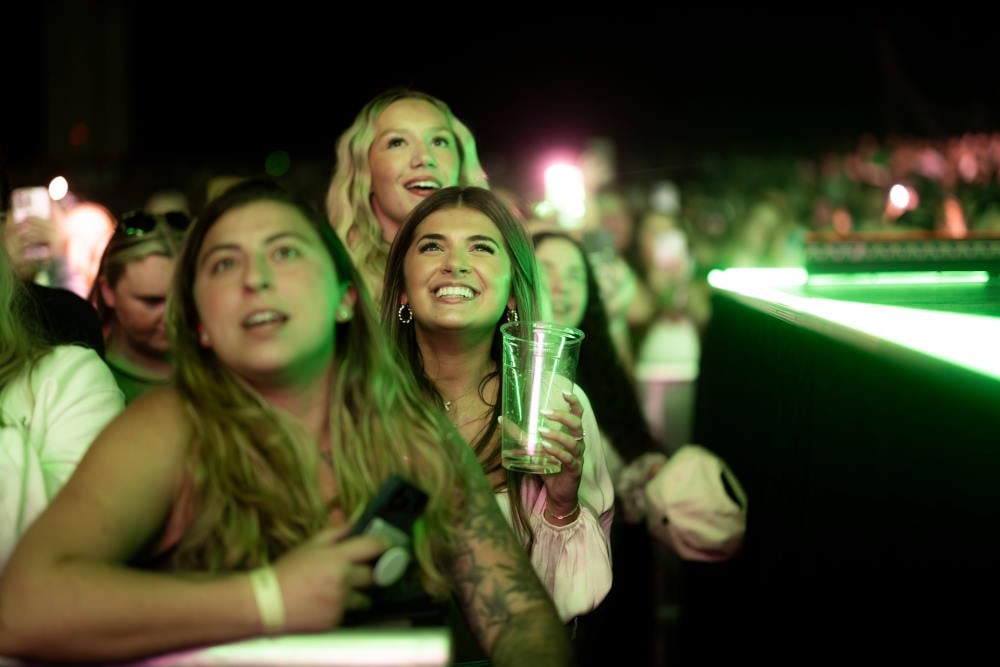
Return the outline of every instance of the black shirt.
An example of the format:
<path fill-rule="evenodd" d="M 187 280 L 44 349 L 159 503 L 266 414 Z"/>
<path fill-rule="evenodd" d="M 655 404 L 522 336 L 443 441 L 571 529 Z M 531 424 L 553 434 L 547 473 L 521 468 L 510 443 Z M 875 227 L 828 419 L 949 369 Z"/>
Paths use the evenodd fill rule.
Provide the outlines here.
<path fill-rule="evenodd" d="M 51 344 L 82 344 L 95 350 L 103 360 L 105 353 L 105 348 L 102 330 L 94 306 L 70 290 L 45 286 L 32 282 L 25 282 L 30 301 L 27 311 L 29 317 L 35 317 L 41 332 Z"/>

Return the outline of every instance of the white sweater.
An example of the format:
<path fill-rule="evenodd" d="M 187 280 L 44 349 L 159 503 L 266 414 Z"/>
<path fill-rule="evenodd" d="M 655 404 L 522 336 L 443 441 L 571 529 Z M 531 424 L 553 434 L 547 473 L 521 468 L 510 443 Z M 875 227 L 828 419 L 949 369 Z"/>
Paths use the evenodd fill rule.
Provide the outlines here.
<path fill-rule="evenodd" d="M 23 373 L 0 392 L 0 572 L 4 568 L 18 540 L 67 480 L 94 439 L 124 407 L 124 398 L 106 364 L 92 349 L 72 345 L 58 345 L 39 361 L 30 373 Z"/>

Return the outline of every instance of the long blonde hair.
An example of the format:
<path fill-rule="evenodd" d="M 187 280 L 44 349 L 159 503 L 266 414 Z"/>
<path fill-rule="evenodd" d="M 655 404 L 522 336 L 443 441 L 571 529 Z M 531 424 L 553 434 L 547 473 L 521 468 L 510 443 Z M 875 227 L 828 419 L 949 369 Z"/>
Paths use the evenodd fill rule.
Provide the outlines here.
<path fill-rule="evenodd" d="M 24 283 L 15 274 L 6 253 L 0 249 L 0 393 L 4 390 L 12 381 L 26 371 L 30 372 L 35 363 L 51 349 L 51 345 L 42 336 L 37 325 L 37 314 L 32 311 L 33 306 Z M 3 423 L 3 415 L 0 411 L 0 423 Z"/>
<path fill-rule="evenodd" d="M 480 164 L 473 135 L 466 125 L 457 118 L 446 103 L 426 93 L 405 88 L 394 88 L 383 92 L 368 102 L 359 112 L 351 126 L 340 135 L 336 149 L 336 167 L 326 196 L 326 209 L 329 220 L 347 247 L 371 294 L 377 298 L 380 293 L 389 244 L 383 239 L 382 231 L 371 203 L 371 172 L 369 160 L 369 151 L 374 141 L 376 124 L 381 113 L 394 102 L 406 99 L 424 100 L 442 112 L 457 141 L 460 161 L 459 180 L 458 185 L 488 186 L 486 175 Z"/>
<path fill-rule="evenodd" d="M 218 360 L 213 351 L 198 344 L 199 317 L 193 296 L 197 256 L 207 232 L 226 212 L 262 200 L 293 206 L 315 228 L 332 259 L 340 281 L 357 285 L 358 295 L 353 320 L 335 325 L 335 369 L 330 410 L 332 451 L 339 506 L 350 520 L 356 518 L 380 485 L 393 472 L 415 481 L 431 498 L 415 536 L 414 549 L 427 592 L 442 597 L 450 590 L 441 569 L 453 544 L 460 505 L 465 487 L 456 457 L 441 453 L 443 447 L 464 447 L 451 425 L 436 410 L 424 404 L 418 390 L 398 363 L 378 323 L 374 307 L 346 251 L 320 209 L 296 197 L 272 181 L 253 179 L 234 186 L 207 205 L 187 233 L 174 276 L 167 317 L 175 357 L 176 383 L 193 430 L 189 463 L 199 512 L 172 556 L 175 568 L 219 570 L 255 567 L 274 559 L 326 526 L 329 508 L 322 504 L 316 479 L 317 447 L 303 443 L 302 433 Z"/>

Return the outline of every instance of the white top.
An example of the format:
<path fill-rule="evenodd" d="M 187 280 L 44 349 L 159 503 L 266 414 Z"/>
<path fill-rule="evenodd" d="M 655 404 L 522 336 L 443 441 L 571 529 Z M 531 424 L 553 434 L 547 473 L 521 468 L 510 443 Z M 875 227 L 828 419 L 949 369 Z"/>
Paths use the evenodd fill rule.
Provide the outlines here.
<path fill-rule="evenodd" d="M 542 516 L 548 494 L 539 476 L 526 475 L 522 488 L 522 501 L 529 514 L 529 521 L 535 536 L 535 543 L 531 558 L 532 564 L 553 600 L 563 622 L 594 610 L 610 591 L 612 580 L 610 533 L 614 510 L 614 489 L 608 465 L 607 454 L 593 410 L 586 394 L 577 384 L 572 392 L 577 396 L 583 409 L 583 430 L 585 437 L 584 462 L 578 496 L 581 509 L 577 519 L 565 526 L 554 526 Z M 506 491 L 497 493 L 497 501 L 508 521 L 512 523 L 510 502 Z"/>
<path fill-rule="evenodd" d="M 64 484 L 96 436 L 124 408 L 124 398 L 107 366 L 94 350 L 74 345 L 55 346 L 29 373 L 24 372 L 0 392 L 0 572 L 4 568 L 19 538 Z"/>

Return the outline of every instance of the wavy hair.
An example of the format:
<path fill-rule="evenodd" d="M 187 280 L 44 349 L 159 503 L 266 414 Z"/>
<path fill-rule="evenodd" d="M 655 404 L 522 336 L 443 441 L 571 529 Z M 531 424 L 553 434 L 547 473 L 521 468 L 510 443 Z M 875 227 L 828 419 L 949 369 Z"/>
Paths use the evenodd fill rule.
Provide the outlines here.
<path fill-rule="evenodd" d="M 460 162 L 458 185 L 488 187 L 486 175 L 480 164 L 473 135 L 466 125 L 457 118 L 445 102 L 429 94 L 407 88 L 392 88 L 381 93 L 369 101 L 360 111 L 351 125 L 339 137 L 336 148 L 336 165 L 326 197 L 326 211 L 330 222 L 348 248 L 371 294 L 378 295 L 381 288 L 389 245 L 383 238 L 381 228 L 371 204 L 371 172 L 369 160 L 369 151 L 375 139 L 375 129 L 378 118 L 385 109 L 395 102 L 406 99 L 422 100 L 432 105 L 442 113 L 457 142 Z"/>
<path fill-rule="evenodd" d="M 327 525 L 329 508 L 322 503 L 316 479 L 317 448 L 290 422 L 198 342 L 199 314 L 193 297 L 197 258 L 208 230 L 226 213 L 257 202 L 274 202 L 293 208 L 316 230 L 334 265 L 340 284 L 354 284 L 359 292 L 352 321 L 336 324 L 330 420 L 333 462 L 338 496 L 333 502 L 353 522 L 389 474 L 398 473 L 418 483 L 431 498 L 414 534 L 414 550 L 426 591 L 434 597 L 444 597 L 450 589 L 441 568 L 453 546 L 461 503 L 454 503 L 456 488 L 462 501 L 464 486 L 456 457 L 441 455 L 442 444 L 461 448 L 461 438 L 445 417 L 426 404 L 381 331 L 375 309 L 346 251 L 321 210 L 269 179 L 252 179 L 234 186 L 207 204 L 188 231 L 178 261 L 168 305 L 168 327 L 175 356 L 176 386 L 193 429 L 188 464 L 199 512 L 172 555 L 174 568 L 215 570 L 257 567 L 278 557 Z"/>
<path fill-rule="evenodd" d="M 562 231 L 546 230 L 533 233 L 531 239 L 536 249 L 545 241 L 551 239 L 565 240 L 575 247 L 583 261 L 587 299 L 581 319 L 575 326 L 586 333 L 587 353 L 580 356 L 576 371 L 576 382 L 588 396 L 600 427 L 627 463 L 650 451 L 659 451 L 642 410 L 637 391 L 621 360 L 611 334 L 610 324 L 593 267 L 583 247 L 574 237 Z"/>
<path fill-rule="evenodd" d="M 512 264 L 511 286 L 520 322 L 536 321 L 538 309 L 536 297 L 538 287 L 537 272 L 532 246 L 521 222 L 501 198 L 487 189 L 473 186 L 454 186 L 439 190 L 416 206 L 401 226 L 390 248 L 384 278 L 381 307 L 382 323 L 390 338 L 394 340 L 422 391 L 444 415 L 444 400 L 426 373 L 414 327 L 402 324 L 396 316 L 404 286 L 404 259 L 415 238 L 419 224 L 435 211 L 456 208 L 469 208 L 483 213 L 497 226 Z M 501 413 L 499 395 L 494 402 L 483 394 L 490 380 L 500 374 L 502 366 L 502 335 L 499 329 L 506 319 L 501 316 L 497 321 L 489 354 L 499 369 L 485 376 L 479 386 L 479 397 L 488 405 L 492 405 L 492 413 L 485 429 L 475 441 L 468 443 L 486 474 L 502 468 L 497 419 Z M 515 528 L 530 547 L 533 543 L 533 534 L 528 523 L 520 492 L 523 474 L 507 471 L 507 482 L 515 517 Z"/>
<path fill-rule="evenodd" d="M 38 315 L 33 311 L 34 305 L 22 280 L 16 276 L 5 252 L 0 248 L 0 394 L 16 378 L 26 371 L 30 372 L 34 366 L 51 348 L 36 324 Z M 3 416 L 0 412 L 0 423 L 3 423 Z"/>

